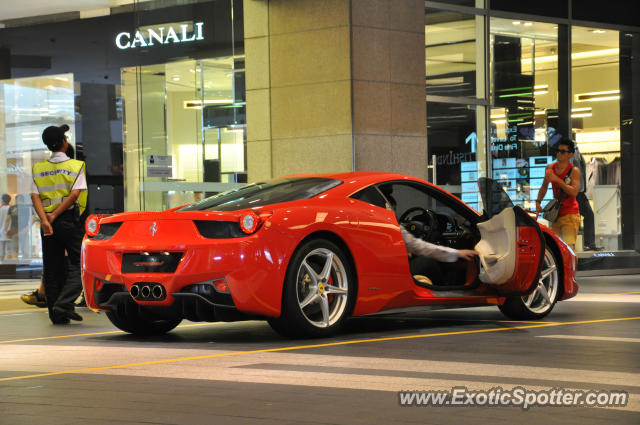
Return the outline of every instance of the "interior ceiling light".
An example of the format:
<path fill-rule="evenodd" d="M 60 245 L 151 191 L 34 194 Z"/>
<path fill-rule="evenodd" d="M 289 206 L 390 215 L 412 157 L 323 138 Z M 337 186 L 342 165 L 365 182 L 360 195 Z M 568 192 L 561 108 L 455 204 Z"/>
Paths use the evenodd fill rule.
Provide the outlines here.
<path fill-rule="evenodd" d="M 606 142 L 611 141 L 619 143 L 620 137 L 620 133 L 619 128 L 618 130 L 608 131 L 600 131 L 584 132 L 580 132 L 576 133 L 576 141 L 580 143 L 581 142 Z"/>
<path fill-rule="evenodd" d="M 519 25 L 522 23 L 519 21 L 513 21 L 512 24 L 515 25 Z"/>
<path fill-rule="evenodd" d="M 614 100 L 620 99 L 620 90 L 611 90 L 607 91 L 593 92 L 577 94 L 576 93 L 575 98 L 576 102 L 601 101 Z"/>
<path fill-rule="evenodd" d="M 525 26 L 529 27 L 533 25 L 531 22 L 525 22 L 524 25 Z"/>
<path fill-rule="evenodd" d="M 599 29 L 595 29 L 593 30 L 589 30 L 589 32 L 596 34 L 602 34 L 606 32 L 606 31 Z"/>
<path fill-rule="evenodd" d="M 232 105 L 234 100 L 229 99 L 204 99 L 204 105 Z M 184 109 L 201 109 L 203 106 L 203 100 L 188 100 L 183 102 Z"/>
<path fill-rule="evenodd" d="M 571 57 L 575 60 L 588 58 L 619 55 L 619 48 L 613 48 L 611 49 L 606 49 L 572 53 Z M 555 62 L 559 59 L 557 55 L 551 55 L 549 56 L 543 56 L 535 58 L 536 64 L 545 63 L 550 63 Z M 522 66 L 530 66 L 532 59 L 530 58 L 526 58 L 521 60 Z"/>
<path fill-rule="evenodd" d="M 592 112 L 592 107 L 585 107 L 581 108 L 572 108 L 572 118 L 575 118 L 590 117 L 593 115 Z"/>
<path fill-rule="evenodd" d="M 539 85 L 535 85 L 534 88 L 534 95 L 540 95 L 547 94 L 548 92 L 548 84 L 543 84 Z"/>

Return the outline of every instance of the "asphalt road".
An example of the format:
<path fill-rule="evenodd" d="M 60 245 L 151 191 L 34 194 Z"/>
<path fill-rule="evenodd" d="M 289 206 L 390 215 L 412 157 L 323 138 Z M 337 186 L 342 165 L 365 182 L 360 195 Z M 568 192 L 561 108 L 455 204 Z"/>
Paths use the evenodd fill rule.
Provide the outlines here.
<path fill-rule="evenodd" d="M 494 307 L 434 311 L 379 318 L 353 319 L 343 333 L 331 339 L 290 341 L 279 336 L 264 322 L 216 323 L 185 323 L 165 336 L 143 339 L 117 331 L 104 315 L 78 308 L 85 321 L 64 326 L 52 326 L 43 310 L 6 301 L 34 283 L 0 282 L 0 349 L 0 424 L 252 424 L 491 423 L 578 423 L 583 424 L 640 423 L 640 275 L 579 278 L 580 296 L 558 304 L 552 314 L 540 322 L 510 322 Z M 627 406 L 610 407 L 560 406 L 487 406 L 490 389 L 499 395 L 519 387 L 533 398 L 552 388 L 565 394 L 573 391 L 624 392 L 629 396 Z M 459 400 L 463 405 L 472 395 L 475 405 L 449 406 L 401 406 L 399 391 L 450 391 L 457 386 L 472 391 Z"/>

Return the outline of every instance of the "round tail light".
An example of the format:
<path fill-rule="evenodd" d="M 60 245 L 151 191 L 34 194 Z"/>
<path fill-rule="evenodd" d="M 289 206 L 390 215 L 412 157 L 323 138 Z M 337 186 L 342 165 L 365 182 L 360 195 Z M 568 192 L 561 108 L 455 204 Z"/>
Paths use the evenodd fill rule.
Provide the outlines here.
<path fill-rule="evenodd" d="M 98 234 L 100 227 L 100 217 L 99 217 L 95 215 L 90 215 L 87 219 L 85 223 L 85 230 L 87 235 L 91 237 L 92 237 Z"/>
<path fill-rule="evenodd" d="M 251 233 L 255 232 L 259 225 L 260 219 L 258 215 L 254 211 L 250 211 L 243 214 L 240 218 L 240 226 L 243 232 L 247 234 L 251 234 Z"/>

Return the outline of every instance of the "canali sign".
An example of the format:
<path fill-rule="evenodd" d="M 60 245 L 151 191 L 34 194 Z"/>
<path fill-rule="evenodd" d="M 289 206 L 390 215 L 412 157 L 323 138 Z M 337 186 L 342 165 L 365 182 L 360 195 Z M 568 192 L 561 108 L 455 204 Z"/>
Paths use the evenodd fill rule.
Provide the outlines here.
<path fill-rule="evenodd" d="M 177 31 L 172 25 L 140 30 L 136 31 L 132 38 L 131 32 L 122 32 L 117 35 L 115 39 L 116 46 L 120 49 L 133 49 L 139 47 L 155 46 L 157 44 L 161 45 L 191 42 L 204 39 L 203 34 L 203 22 L 193 23 L 193 29 L 191 32 L 188 24 L 180 24 Z"/>

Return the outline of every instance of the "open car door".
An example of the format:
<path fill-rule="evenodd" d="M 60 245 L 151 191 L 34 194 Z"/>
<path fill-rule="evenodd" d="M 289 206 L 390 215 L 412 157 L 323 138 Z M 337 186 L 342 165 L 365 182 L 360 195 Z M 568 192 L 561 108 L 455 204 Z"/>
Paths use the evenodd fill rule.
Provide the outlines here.
<path fill-rule="evenodd" d="M 475 247 L 479 254 L 480 268 L 479 278 L 482 282 L 496 287 L 501 295 L 525 295 L 534 290 L 537 285 L 544 259 L 545 246 L 544 237 L 540 228 L 535 220 L 519 206 L 514 206 L 507 194 L 493 179 L 482 178 L 477 181 L 484 206 L 486 220 L 477 224 L 482 238 Z"/>

